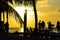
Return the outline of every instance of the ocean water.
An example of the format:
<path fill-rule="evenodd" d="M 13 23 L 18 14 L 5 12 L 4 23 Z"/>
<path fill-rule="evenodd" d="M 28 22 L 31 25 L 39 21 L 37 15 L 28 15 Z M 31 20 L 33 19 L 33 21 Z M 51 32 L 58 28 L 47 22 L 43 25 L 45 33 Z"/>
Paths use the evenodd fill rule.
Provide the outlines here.
<path fill-rule="evenodd" d="M 24 28 L 10 28 L 9 31 L 9 33 L 13 33 L 17 31 L 18 32 L 24 32 L 23 29 Z"/>

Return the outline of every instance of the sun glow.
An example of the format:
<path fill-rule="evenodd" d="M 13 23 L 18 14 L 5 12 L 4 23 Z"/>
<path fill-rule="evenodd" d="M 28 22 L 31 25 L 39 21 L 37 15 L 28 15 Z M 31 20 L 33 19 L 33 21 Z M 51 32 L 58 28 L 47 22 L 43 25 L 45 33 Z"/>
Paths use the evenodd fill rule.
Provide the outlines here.
<path fill-rule="evenodd" d="M 15 7 L 15 9 L 21 17 L 24 22 L 24 12 L 25 12 L 25 10 L 27 10 L 27 21 L 28 23 L 27 23 L 27 26 L 29 26 L 32 25 L 32 23 L 30 23 L 33 20 L 34 21 L 33 19 L 30 19 L 35 17 L 30 17 L 34 15 L 34 11 L 33 11 L 33 8 L 30 7 L 25 7 L 25 6 L 17 6 L 17 7 Z M 19 31 L 23 32 L 23 28 L 21 28 L 21 30 L 19 30 Z M 32 13 L 33 13 L 33 14 Z M 34 24 L 34 23 L 33 23 Z"/>
<path fill-rule="evenodd" d="M 28 7 L 22 6 L 19 6 L 15 7 L 15 9 L 21 17 L 24 22 L 24 13 L 26 9 L 28 14 L 30 12 L 28 11 L 33 11 L 33 9 Z"/>
<path fill-rule="evenodd" d="M 21 17 L 23 21 L 24 17 L 24 7 L 21 7 L 19 6 L 15 8 L 15 9 Z"/>
<path fill-rule="evenodd" d="M 33 7 L 22 6 L 19 6 L 15 7 L 15 9 L 21 17 L 24 22 L 24 13 L 26 9 L 27 11 L 27 27 L 29 27 L 33 26 L 34 27 L 35 22 L 34 22 L 35 18 L 34 20 L 35 16 L 34 18 L 34 12 Z M 33 23 L 31 23 L 32 21 Z"/>

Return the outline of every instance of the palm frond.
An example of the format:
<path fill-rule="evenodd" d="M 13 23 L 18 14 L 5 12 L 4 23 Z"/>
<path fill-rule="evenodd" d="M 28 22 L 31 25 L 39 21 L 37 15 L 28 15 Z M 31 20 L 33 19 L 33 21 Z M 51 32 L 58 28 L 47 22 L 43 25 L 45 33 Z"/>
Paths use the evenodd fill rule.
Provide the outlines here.
<path fill-rule="evenodd" d="M 15 3 L 17 3 L 20 4 L 18 3 L 22 4 L 23 0 L 15 0 Z"/>
<path fill-rule="evenodd" d="M 7 12 L 8 10 L 8 15 L 9 15 L 15 18 L 16 21 L 20 24 L 24 24 L 23 20 L 21 18 L 14 8 L 13 8 L 6 3 L 2 3 L 1 7 L 0 8 L 1 13 L 2 12 L 6 11 Z"/>
<path fill-rule="evenodd" d="M 10 5 L 8 10 L 9 14 L 9 15 L 14 17 L 16 21 L 20 24 L 24 24 L 24 23 L 21 17 L 16 11 L 17 10 L 13 9 Z"/>

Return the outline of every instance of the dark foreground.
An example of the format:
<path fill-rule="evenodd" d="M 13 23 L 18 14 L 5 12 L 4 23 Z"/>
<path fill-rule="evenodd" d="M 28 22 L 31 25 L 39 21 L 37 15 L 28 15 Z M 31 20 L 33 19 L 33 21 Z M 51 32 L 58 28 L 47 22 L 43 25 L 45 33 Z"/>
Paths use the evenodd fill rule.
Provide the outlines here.
<path fill-rule="evenodd" d="M 60 40 L 60 35 L 55 34 L 53 35 L 54 34 L 49 35 L 45 34 L 47 35 L 41 34 L 43 35 L 36 37 L 38 36 L 24 36 L 12 35 L 0 35 L 0 40 Z"/>

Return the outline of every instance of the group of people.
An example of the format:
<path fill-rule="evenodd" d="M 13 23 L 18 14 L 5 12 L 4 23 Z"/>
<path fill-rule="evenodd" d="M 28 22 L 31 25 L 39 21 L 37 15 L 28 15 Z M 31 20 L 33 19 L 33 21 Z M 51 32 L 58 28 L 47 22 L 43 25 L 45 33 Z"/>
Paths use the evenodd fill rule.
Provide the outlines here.
<path fill-rule="evenodd" d="M 40 20 L 38 24 L 39 25 L 38 28 L 41 29 L 42 28 L 43 30 L 45 26 L 45 22 L 43 21 L 41 22 Z M 48 29 L 53 29 L 54 25 L 55 24 L 50 23 L 52 22 L 50 20 L 48 23 Z M 57 20 L 56 28 L 59 29 L 60 29 L 60 22 L 58 21 Z"/>
<path fill-rule="evenodd" d="M 40 29 L 44 30 L 45 28 L 45 22 L 43 21 L 39 21 L 37 28 Z M 50 30 L 54 29 L 54 25 L 55 26 L 50 20 L 48 23 L 48 30 Z M 57 30 L 60 30 L 60 22 L 58 20 L 56 26 Z M 30 26 L 30 29 L 27 28 L 26 30 L 29 32 L 30 30 L 32 33 L 33 30 Z"/>
<path fill-rule="evenodd" d="M 40 26 L 37 28 L 42 29 L 40 28 L 44 29 L 45 25 L 45 22 L 43 21 L 41 22 L 40 20 L 38 25 Z"/>

